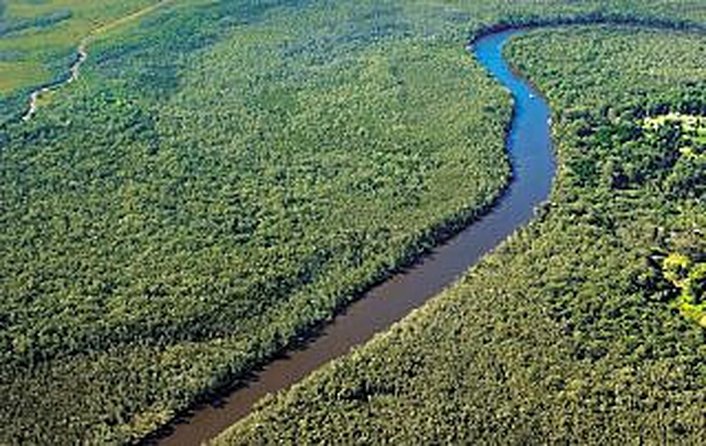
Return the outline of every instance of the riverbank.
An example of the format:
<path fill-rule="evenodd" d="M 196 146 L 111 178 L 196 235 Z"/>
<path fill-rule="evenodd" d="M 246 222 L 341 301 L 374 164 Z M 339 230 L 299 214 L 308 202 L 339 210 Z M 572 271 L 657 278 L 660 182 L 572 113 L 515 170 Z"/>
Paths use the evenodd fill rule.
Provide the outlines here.
<path fill-rule="evenodd" d="M 1 259 L 2 313 L 13 316 L 0 331 L 5 346 L 0 392 L 8 397 L 0 409 L 3 442 L 45 443 L 60 437 L 68 442 L 115 443 L 135 441 L 195 402 L 202 401 L 305 336 L 369 287 L 409 264 L 491 205 L 510 175 L 502 139 L 509 121 L 509 96 L 461 51 L 468 30 L 504 20 L 576 14 L 608 5 L 559 1 L 556 5 L 497 2 L 441 8 L 401 3 L 382 8 L 379 2 L 184 3 L 173 10 L 91 45 L 91 72 L 47 109 L 46 115 L 25 123 L 14 121 L 2 129 L 0 159 L 7 179 L 1 186 L 6 211 L 0 218 L 6 234 Z M 644 8 L 639 4 L 629 12 L 673 17 L 681 8 Z M 699 8 L 688 10 L 688 18 L 698 20 Z"/>
<path fill-rule="evenodd" d="M 674 291 L 654 264 L 662 251 L 704 252 L 698 241 L 706 214 L 695 190 L 668 189 L 687 166 L 670 155 L 678 151 L 674 141 L 643 132 L 640 117 L 660 109 L 685 112 L 706 105 L 701 85 L 706 79 L 699 52 L 702 35 L 628 28 L 582 27 L 534 31 L 511 45 L 508 52 L 514 65 L 543 89 L 556 113 L 553 121 L 561 166 L 550 203 L 538 217 L 468 272 L 467 276 L 400 323 L 352 353 L 319 370 L 289 390 L 267 399 L 250 415 L 218 438 L 216 444 L 244 444 L 297 441 L 307 443 L 365 441 L 401 444 L 472 444 L 477 442 L 605 444 L 620 441 L 698 442 L 705 427 L 699 404 L 705 386 L 701 353 L 705 331 L 672 310 L 668 299 Z"/>
<path fill-rule="evenodd" d="M 291 349 L 258 371 L 231 393 L 219 397 L 216 404 L 201 406 L 174 427 L 173 432 L 157 443 L 163 445 L 198 445 L 212 438 L 250 412 L 254 404 L 266 395 L 289 387 L 325 363 L 348 352 L 352 347 L 362 344 L 378 333 L 385 331 L 394 323 L 454 282 L 484 255 L 530 219 L 534 211 L 548 196 L 554 171 L 553 152 L 548 124 L 550 112 L 540 93 L 513 72 L 502 57 L 502 49 L 506 41 L 521 31 L 505 31 L 491 34 L 475 42 L 471 49 L 477 61 L 513 95 L 515 107 L 507 138 L 507 150 L 513 166 L 513 179 L 504 193 L 486 213 L 448 241 L 434 248 L 431 253 L 401 273 L 393 276 L 354 302 L 300 348 Z"/>

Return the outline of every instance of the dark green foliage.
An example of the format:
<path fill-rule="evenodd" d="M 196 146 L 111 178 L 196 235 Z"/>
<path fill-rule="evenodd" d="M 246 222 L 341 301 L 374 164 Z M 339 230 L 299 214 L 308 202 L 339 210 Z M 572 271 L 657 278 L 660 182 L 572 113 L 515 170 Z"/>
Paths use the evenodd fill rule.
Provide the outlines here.
<path fill-rule="evenodd" d="M 1 330 L 2 362 L 0 417 L 9 428 L 2 431 L 4 441 L 50 442 L 51 437 L 99 442 L 123 442 L 152 430 L 197 397 L 241 374 L 363 291 L 364 287 L 421 253 L 447 228 L 471 217 L 497 195 L 509 175 L 501 137 L 509 115 L 508 101 L 456 42 L 440 41 L 426 44 L 389 37 L 373 43 L 354 39 L 328 44 L 354 27 L 367 28 L 348 6 L 335 10 L 318 9 L 257 20 L 265 11 L 248 15 L 248 28 L 238 25 L 202 45 L 174 46 L 174 36 L 204 25 L 187 10 L 153 26 L 106 44 L 108 57 L 97 56 L 70 90 L 61 90 L 35 121 L 5 125 L 0 163 L 2 205 L 0 243 Z M 134 51 L 112 51 L 123 43 Z M 339 22 L 335 12 L 352 17 Z M 75 421 L 65 425 L 69 413 Z"/>
<path fill-rule="evenodd" d="M 706 8 L 681 9 L 681 2 L 590 2 L 556 1 L 546 5 L 533 2 L 254 2 L 185 3 L 156 13 L 141 24 L 93 43 L 79 81 L 59 90 L 30 123 L 10 122 L 0 127 L 0 423 L 0 443 L 120 443 L 141 437 L 202 396 L 239 377 L 361 293 L 364 288 L 414 258 L 492 201 L 509 179 L 502 138 L 510 113 L 508 99 L 463 50 L 468 33 L 507 20 L 592 18 L 584 14 L 596 10 L 673 23 L 704 20 Z M 589 332 L 603 307 L 596 300 L 606 271 L 581 272 L 582 259 L 558 259 L 532 268 L 535 259 L 549 259 L 558 248 L 548 242 L 573 227 L 566 240 L 579 247 L 606 231 L 620 232 L 620 221 L 600 198 L 597 205 L 567 203 L 565 220 L 551 220 L 556 227 L 534 259 L 519 256 L 515 263 L 490 260 L 500 294 L 469 299 L 476 304 L 438 322 L 438 337 L 450 331 L 489 343 L 458 346 L 424 359 L 408 342 L 408 358 L 386 356 L 410 384 L 350 377 L 353 386 L 341 394 L 352 408 L 380 393 L 383 403 L 395 404 L 393 397 L 435 381 L 448 400 L 439 429 L 476 420 L 479 435 L 499 429 L 507 419 L 529 420 L 542 406 L 506 412 L 478 411 L 495 389 L 460 409 L 454 399 L 455 375 L 488 372 L 488 381 L 504 383 L 524 364 L 523 378 L 533 383 L 544 365 L 559 368 L 565 358 L 600 358 L 609 353 L 608 342 L 555 343 L 557 332 Z M 645 151 L 634 169 L 619 173 L 588 157 L 571 168 L 583 176 L 564 179 L 591 187 L 603 171 L 629 191 L 645 167 L 665 162 Z M 590 246 L 585 261 L 596 262 L 614 253 L 616 269 L 625 265 L 611 238 Z M 541 279 L 548 275 L 557 299 L 548 311 L 537 289 L 516 280 Z M 567 383 L 559 376 L 546 381 L 547 390 L 570 387 L 572 405 L 591 389 L 586 382 Z M 619 279 L 633 285 L 644 271 L 642 254 L 632 252 Z M 588 133 L 608 123 L 587 104 L 581 126 Z M 635 114 L 671 105 L 674 97 L 654 96 L 655 102 L 631 104 Z M 689 87 L 672 90 L 683 107 L 700 106 L 682 92 L 701 91 L 698 75 Z M 511 343 L 518 334 L 547 347 L 550 356 Z M 407 422 L 421 422 L 433 407 L 422 392 L 412 406 L 424 406 Z M 503 303 L 517 284 L 526 292 L 511 309 Z M 588 296 L 585 309 L 565 305 L 576 293 Z M 665 318 L 662 322 L 696 336 L 680 318 Z M 530 320 L 519 329 L 502 320 Z M 516 355 L 518 364 L 503 364 L 504 355 Z M 496 327 L 508 343 L 494 344 Z M 438 380 L 424 374 L 439 365 Z M 472 390 L 482 381 L 458 381 Z M 457 325 L 485 319 L 481 327 Z M 529 390 L 535 396 L 545 393 L 542 387 Z M 460 355 L 466 359 L 458 364 L 448 358 Z"/>
<path fill-rule="evenodd" d="M 699 444 L 706 430 L 703 404 L 706 385 L 706 331 L 693 320 L 681 317 L 671 306 L 679 293 L 661 272 L 660 252 L 679 252 L 693 260 L 705 256 L 706 209 L 702 199 L 690 193 L 678 199 L 667 185 L 682 161 L 680 131 L 669 125 L 653 132 L 643 128 L 641 114 L 657 97 L 665 112 L 706 104 L 703 88 L 691 89 L 689 83 L 706 79 L 702 50 L 704 36 L 622 29 L 570 28 L 538 31 L 511 44 L 507 53 L 548 96 L 553 108 L 560 169 L 552 199 L 536 220 L 477 266 L 458 284 L 374 341 L 317 372 L 291 390 L 262 402 L 258 411 L 223 435 L 216 444 L 328 443 L 453 444 Z M 702 272 L 691 267 L 678 275 L 696 296 L 701 296 Z"/>

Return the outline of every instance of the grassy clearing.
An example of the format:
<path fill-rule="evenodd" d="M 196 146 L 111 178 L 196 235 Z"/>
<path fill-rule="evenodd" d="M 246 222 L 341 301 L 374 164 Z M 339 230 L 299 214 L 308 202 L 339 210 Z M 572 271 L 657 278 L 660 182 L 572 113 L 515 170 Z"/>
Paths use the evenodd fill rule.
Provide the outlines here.
<path fill-rule="evenodd" d="M 704 116 L 675 113 L 669 113 L 645 118 L 644 122 L 645 128 L 655 131 L 671 123 L 677 123 L 684 134 L 683 137 L 688 146 L 681 149 L 686 154 L 703 153 L 706 146 L 706 117 Z"/>
<path fill-rule="evenodd" d="M 7 97 L 18 91 L 24 91 L 39 84 L 49 83 L 57 74 L 56 65 L 65 59 L 66 55 L 74 53 L 80 41 L 90 34 L 100 31 L 106 31 L 114 24 L 125 23 L 126 19 L 133 19 L 143 15 L 134 11 L 151 11 L 159 2 L 155 0 L 86 1 L 76 0 L 52 0 L 44 2 L 38 2 L 22 0 L 8 0 L 2 18 L 10 29 L 17 29 L 9 32 L 0 39 L 0 53 L 5 52 L 15 54 L 15 61 L 2 65 L 1 78 L 9 80 L 0 83 L 0 97 Z"/>
<path fill-rule="evenodd" d="M 2 61 L 0 64 L 0 94 L 6 94 L 30 85 L 37 85 L 43 83 L 51 73 L 39 65 L 29 61 Z"/>

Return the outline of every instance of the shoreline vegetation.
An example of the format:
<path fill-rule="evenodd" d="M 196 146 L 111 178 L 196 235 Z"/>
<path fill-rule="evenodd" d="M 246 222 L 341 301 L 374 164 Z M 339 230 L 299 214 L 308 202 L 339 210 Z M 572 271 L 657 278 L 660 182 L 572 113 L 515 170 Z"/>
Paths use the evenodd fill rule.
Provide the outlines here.
<path fill-rule="evenodd" d="M 515 104 L 505 137 L 506 151 L 512 160 L 513 179 L 487 214 L 472 223 L 448 241 L 435 248 L 430 256 L 421 259 L 408 269 L 391 277 L 384 283 L 347 306 L 344 313 L 326 325 L 320 333 L 312 333 L 300 347 L 290 347 L 281 360 L 277 358 L 260 370 L 254 371 L 251 377 L 240 386 L 223 393 L 221 402 L 215 410 L 208 405 L 192 411 L 170 430 L 171 426 L 165 429 L 166 436 L 162 439 L 158 431 L 154 437 L 165 446 L 172 444 L 182 445 L 201 444 L 213 438 L 239 419 L 246 416 L 257 402 L 268 394 L 285 389 L 318 368 L 382 332 L 464 275 L 467 270 L 500 244 L 506 238 L 533 218 L 537 206 L 541 206 L 549 194 L 555 167 L 548 123 L 549 111 L 543 101 L 538 101 L 539 92 L 527 90 L 529 86 L 521 75 L 507 72 L 510 67 L 495 63 L 501 43 L 495 38 L 504 38 L 504 31 L 490 37 L 481 47 L 470 49 L 468 56 L 477 61 L 512 94 Z"/>
<path fill-rule="evenodd" d="M 20 247 L 8 243 L 3 254 L 3 290 L 10 298 L 3 309 L 4 314 L 23 314 L 3 323 L 9 328 L 1 334 L 9 353 L 3 359 L 3 374 L 0 385 L 9 399 L 0 410 L 0 416 L 11 429 L 4 433 L 8 439 L 42 442 L 50 438 L 80 438 L 105 442 L 123 442 L 137 439 L 170 419 L 180 410 L 210 394 L 215 389 L 243 374 L 256 363 L 261 363 L 312 326 L 330 317 L 331 312 L 365 288 L 362 284 L 374 283 L 400 266 L 400 259 L 409 260 L 434 245 L 435 233 L 427 228 L 440 225 L 438 215 L 446 215 L 447 222 L 458 221 L 459 216 L 472 214 L 471 209 L 487 205 L 503 186 L 509 174 L 500 139 L 504 125 L 509 119 L 505 114 L 491 111 L 494 106 L 498 111 L 507 106 L 493 97 L 498 91 L 476 68 L 458 65 L 458 54 L 452 50 L 454 44 L 443 28 L 453 22 L 458 30 L 458 18 L 436 18 L 437 10 L 424 17 L 428 26 L 438 34 L 440 43 L 418 42 L 406 51 L 411 33 L 417 32 L 412 24 L 398 19 L 406 14 L 421 14 L 417 9 L 412 12 L 383 8 L 367 18 L 339 4 L 337 10 L 326 12 L 345 17 L 355 30 L 354 35 L 341 40 L 342 50 L 327 54 L 318 45 L 327 50 L 331 44 L 329 36 L 341 31 L 310 9 L 289 19 L 276 15 L 283 10 L 295 10 L 298 6 L 281 6 L 276 4 L 253 12 L 233 34 L 244 48 L 232 48 L 218 42 L 219 35 L 211 29 L 196 33 L 181 42 L 169 42 L 159 54 L 155 53 L 158 42 L 167 42 L 169 34 L 179 29 L 194 29 L 199 20 L 208 20 L 200 15 L 176 14 L 169 17 L 162 15 L 110 42 L 97 42 L 96 61 L 87 67 L 87 82 L 71 92 L 56 92 L 68 103 L 50 104 L 45 118 L 30 121 L 28 129 L 22 129 L 11 123 L 3 125 L 1 129 L 3 175 L 10 179 L 2 193 L 8 199 L 3 224 L 20 220 L 19 215 L 27 212 L 28 189 L 34 191 L 30 202 L 41 207 L 43 213 L 56 218 L 44 231 L 50 237 L 42 241 L 33 234 L 6 235 L 5 241 L 20 240 L 25 247 L 41 243 L 64 256 L 73 256 L 74 260 L 62 267 L 60 262 L 45 257 L 46 266 L 38 270 L 28 263 L 31 256 L 18 257 Z M 313 156 L 297 167 L 301 171 L 277 172 L 268 167 L 303 158 L 292 158 L 291 147 L 286 145 L 276 146 L 282 152 L 264 151 L 261 159 L 252 159 L 238 152 L 219 159 L 212 149 L 228 143 L 228 139 L 219 135 L 207 144 L 196 160 L 186 158 L 187 149 L 195 143 L 184 136 L 201 127 L 213 129 L 213 117 L 201 111 L 204 105 L 222 107 L 225 100 L 248 119 L 246 123 L 255 127 L 257 131 L 251 132 L 236 121 L 227 121 L 227 116 L 220 117 L 224 126 L 231 125 L 248 136 L 237 141 L 251 151 L 264 141 L 268 144 L 280 144 L 272 135 L 279 131 L 297 129 L 288 125 L 303 125 L 294 121 L 287 111 L 303 97 L 277 97 L 287 84 L 268 74 L 275 70 L 286 79 L 299 81 L 306 76 L 322 84 L 316 88 L 339 88 L 335 91 L 349 104 L 375 104 L 378 97 L 384 98 L 385 88 L 393 88 L 385 77 L 376 77 L 375 69 L 382 67 L 394 74 L 397 63 L 416 63 L 417 70 L 424 68 L 443 78 L 452 78 L 456 84 L 445 86 L 446 102 L 433 95 L 426 98 L 430 113 L 440 114 L 440 110 L 433 106 L 436 99 L 447 108 L 451 102 L 452 91 L 461 87 L 477 94 L 468 110 L 448 114 L 449 123 L 471 111 L 478 117 L 493 117 L 492 128 L 485 128 L 481 123 L 472 120 L 472 124 L 483 137 L 495 134 L 494 142 L 479 144 L 458 128 L 451 136 L 463 143 L 473 141 L 470 146 L 489 151 L 469 161 L 467 151 L 446 151 L 446 158 L 437 152 L 416 160 L 413 153 L 391 153 L 383 151 L 374 161 L 385 161 L 394 172 L 378 172 L 379 177 L 402 173 L 413 189 L 405 194 L 419 200 L 420 191 L 427 191 L 442 178 L 455 177 L 459 184 L 450 184 L 447 190 L 468 191 L 469 185 L 459 178 L 468 177 L 468 165 L 478 165 L 487 170 L 477 176 L 482 178 L 501 167 L 500 180 L 479 188 L 477 183 L 469 187 L 474 192 L 442 208 L 427 205 L 435 200 L 424 201 L 435 223 L 424 220 L 422 236 L 414 243 L 407 238 L 389 239 L 397 228 L 383 228 L 382 233 L 351 232 L 348 239 L 341 241 L 340 247 L 354 246 L 345 262 L 326 271 L 345 273 L 348 265 L 360 265 L 361 258 L 376 257 L 384 267 L 369 269 L 351 275 L 349 284 L 324 297 L 324 303 L 307 304 L 315 294 L 313 284 L 319 279 L 315 273 L 325 266 L 329 268 L 337 254 L 336 248 L 328 252 L 292 252 L 293 257 L 304 263 L 300 269 L 275 271 L 259 270 L 250 276 L 242 261 L 232 257 L 236 245 L 227 248 L 200 244 L 191 236 L 197 231 L 202 238 L 206 229 L 209 239 L 215 240 L 220 233 L 207 225 L 209 220 L 218 216 L 217 207 L 210 207 L 208 196 L 214 189 L 201 188 L 196 175 L 208 175 L 207 170 L 222 163 L 225 168 L 234 166 L 233 160 L 239 156 L 273 179 L 305 191 L 308 186 L 285 183 L 290 178 L 306 176 L 306 163 L 315 163 Z M 266 56 L 260 59 L 250 73 L 234 80 L 242 91 L 252 87 L 254 79 L 271 87 L 257 90 L 255 98 L 266 106 L 260 111 L 257 104 L 236 103 L 228 96 L 219 98 L 222 103 L 192 94 L 195 86 L 214 83 L 227 91 L 227 84 L 203 67 L 228 71 L 227 63 L 219 63 L 224 57 L 261 55 L 264 47 Z M 65 182 L 51 176 L 40 177 L 39 184 L 49 184 L 64 197 L 83 197 L 93 208 L 72 210 L 58 202 L 37 199 L 39 190 L 31 176 L 45 165 L 61 165 L 72 162 L 75 167 Z M 297 305 L 310 305 L 309 319 L 305 323 L 282 320 L 284 324 L 246 342 L 246 335 L 237 338 L 231 333 L 247 333 L 255 327 L 267 327 L 264 308 L 278 300 Z M 345 122 L 330 122 L 323 131 L 328 133 L 345 132 L 346 142 L 354 147 L 364 147 L 377 137 L 390 142 L 380 128 L 375 128 L 376 135 L 365 135 L 372 125 L 361 115 L 353 115 Z M 230 233 L 244 234 L 246 242 L 258 229 L 258 222 L 264 217 L 273 217 L 272 223 L 286 221 L 276 215 L 268 215 L 270 203 L 279 201 L 280 197 L 264 195 L 266 206 L 240 207 Z M 214 300 L 208 297 L 232 286 L 234 270 L 244 272 L 236 287 L 260 273 L 263 280 L 254 282 L 250 291 L 236 293 L 241 296 L 254 291 L 277 297 L 255 305 L 244 301 L 242 309 L 234 308 L 232 295 Z M 83 216 L 116 212 L 107 204 L 111 199 L 130 207 L 129 212 L 118 213 L 120 225 L 112 226 L 108 220 L 101 220 L 98 226 L 83 226 L 72 220 L 76 211 Z M 313 38 L 277 35 L 277 24 L 289 26 L 304 18 L 303 25 L 322 23 L 333 28 L 320 30 L 321 35 Z M 121 132 L 125 132 L 136 141 L 114 156 L 125 156 L 125 165 L 100 156 L 100 152 L 90 151 L 89 147 L 121 147 Z M 121 197 L 104 195 L 99 199 L 86 193 L 107 194 L 89 181 L 97 174 L 120 185 Z M 263 234 L 267 249 L 273 251 L 260 259 L 253 253 L 249 254 L 259 268 L 282 256 L 273 249 L 279 241 L 276 234 Z M 160 222 L 175 221 L 180 223 L 172 229 L 190 228 L 177 235 L 185 238 L 176 242 L 164 239 L 154 232 Z M 220 285 L 188 284 L 181 272 L 189 270 L 218 279 Z M 162 174 L 168 176 L 177 173 L 172 184 L 166 184 L 157 196 L 149 188 L 150 175 Z M 193 194 L 188 200 L 200 206 L 180 208 L 189 213 L 185 219 L 174 212 L 175 206 L 183 206 L 185 202 L 164 199 L 177 191 L 177 198 L 186 192 Z M 334 97 L 325 97 L 326 103 L 319 103 L 321 118 L 343 113 Z M 333 177 L 356 166 L 341 166 L 341 158 L 332 157 L 325 171 Z M 104 138 L 86 137 L 87 129 L 98 123 L 115 130 Z M 371 72 L 356 71 L 351 60 L 341 55 L 352 49 L 359 58 L 355 63 L 366 62 Z M 230 198 L 249 205 L 262 201 L 263 196 L 230 193 Z M 345 90 L 356 81 L 378 88 L 367 95 Z M 243 13 L 214 9 L 209 11 L 209 20 L 219 13 L 224 19 L 219 26 L 230 26 L 225 19 L 236 17 Z M 403 204 L 399 216 L 422 218 L 412 210 L 419 209 L 420 201 Z M 243 185 L 257 185 L 257 179 L 249 178 L 239 173 L 224 177 Z M 312 203 L 304 196 L 282 197 L 287 205 L 307 206 Z M 317 220 L 300 226 L 300 222 L 288 221 L 289 226 L 299 238 Z M 78 279 L 68 295 L 51 294 L 71 281 L 71 274 L 78 274 Z M 103 250 L 89 240 L 99 235 L 104 243 L 110 231 L 115 231 L 116 239 L 107 238 L 109 250 Z M 86 153 L 68 150 L 72 142 L 66 136 L 85 138 L 82 148 Z M 435 175 L 424 173 L 424 178 L 413 179 L 410 172 L 420 172 L 427 165 L 439 166 Z M 391 193 L 400 188 L 399 184 L 372 185 L 373 183 L 363 186 Z M 139 273 L 147 270 L 173 274 L 164 281 Z M 339 72 L 338 85 L 327 85 L 325 76 L 333 76 L 336 72 L 326 68 L 334 64 Z M 281 55 L 283 51 L 288 53 L 287 65 L 274 63 L 268 58 Z M 309 72 L 297 65 L 301 61 L 318 64 L 317 71 Z M 160 78 L 139 65 L 160 64 Z M 41 231 L 42 223 L 23 221 L 23 228 Z M 173 259 L 160 269 L 149 258 L 150 254 L 159 259 Z M 299 148 L 311 143 L 304 134 L 295 132 Z M 176 308 L 168 296 L 177 296 L 189 306 Z M 345 209 L 342 218 L 365 209 L 357 205 Z M 164 244 L 162 248 L 148 246 L 140 241 L 141 237 Z M 219 265 L 203 267 L 212 258 L 231 259 Z M 410 142 L 415 140 L 413 130 L 397 129 Z M 438 147 L 451 143 L 434 133 L 434 145 Z M 59 237 L 76 230 L 70 244 L 64 244 Z M 90 281 L 92 265 L 98 265 L 104 270 Z M 379 113 L 383 116 L 401 111 L 387 109 L 381 102 Z M 190 78 L 180 69 L 195 64 L 196 69 Z M 127 254 L 127 261 L 111 266 L 107 262 Z M 172 163 L 170 169 L 176 166 L 176 171 L 161 171 L 158 163 Z M 168 319 L 162 322 L 150 320 L 148 314 L 163 315 Z M 82 323 L 87 332 L 71 331 L 75 323 Z M 87 393 L 82 398 L 70 390 L 84 387 Z M 153 36 L 146 45 L 144 37 L 158 29 L 165 30 Z M 390 241 L 395 242 L 397 255 L 389 256 Z M 281 306 L 276 309 L 283 314 L 293 314 L 289 307 Z M 219 196 L 225 196 L 228 185 L 213 182 L 221 187 Z M 192 52 L 199 56 L 191 59 L 174 56 Z M 359 167 L 363 170 L 371 168 L 364 156 Z M 95 319 L 98 314 L 108 314 L 113 321 Z M 97 155 L 99 159 L 89 166 L 87 155 Z M 128 236 L 146 228 L 150 230 L 139 237 Z M 63 414 L 72 413 L 73 421 L 67 425 Z M 433 61 L 425 60 L 433 50 L 438 52 Z M 284 291 L 293 289 L 307 292 L 291 295 Z M 234 328 L 232 321 L 244 316 L 241 324 Z M 45 404 L 51 406 L 53 411 L 36 410 Z M 178 251 L 184 246 L 191 255 L 186 257 Z M 332 287 L 328 282 L 315 283 L 320 288 Z M 169 102 L 170 110 L 160 108 L 164 101 Z M 132 274 L 127 281 L 121 275 L 125 272 Z M 159 216 L 148 210 L 161 208 Z M 245 28 L 252 29 L 252 37 L 246 34 Z M 204 65 L 196 64 L 197 60 L 208 60 Z M 385 209 L 386 201 L 380 201 L 380 209 Z M 45 278 L 45 283 L 36 283 L 37 278 Z M 278 38 L 280 47 L 272 52 Z M 366 41 L 366 32 L 375 38 Z M 376 26 L 366 28 L 371 19 Z M 369 246 L 373 247 L 373 252 L 363 252 Z M 463 16 L 462 20 L 470 21 L 472 16 Z M 442 166 L 455 166 L 445 172 Z M 444 197 L 446 191 L 438 191 L 438 196 Z M 7 225 L 14 231 L 24 229 Z M 405 96 L 405 91 L 397 91 L 400 97 Z M 264 39 L 264 43 L 255 43 L 255 39 Z M 258 126 L 259 122 L 268 122 L 267 126 Z M 271 190 L 277 183 L 265 185 Z M 19 272 L 17 268 L 28 268 L 26 272 Z M 132 279 L 140 287 L 128 284 Z M 44 318 L 37 327 L 36 318 Z M 420 79 L 422 86 L 430 79 Z M 77 404 L 68 404 L 71 397 Z M 82 259 L 83 255 L 98 257 Z M 361 125 L 356 130 L 351 123 Z M 143 170 L 132 168 L 145 165 Z M 82 188 L 77 186 L 88 179 Z M 200 223 L 191 229 L 192 222 Z M 30 309 L 19 310 L 28 304 Z M 406 77 L 404 82 L 415 82 Z M 180 127 L 169 127 L 177 122 Z M 120 178 L 130 179 L 125 184 Z"/>
<path fill-rule="evenodd" d="M 703 144 L 687 154 L 681 148 L 694 142 L 678 122 L 667 120 L 644 132 L 642 121 L 644 116 L 706 116 L 706 99 L 697 84 L 706 78 L 698 56 L 698 37 L 638 29 L 587 27 L 582 29 L 536 30 L 512 43 L 508 52 L 512 61 L 548 94 L 554 110 L 560 163 L 558 184 L 542 215 L 469 272 L 466 278 L 363 347 L 317 371 L 290 390 L 263 401 L 256 412 L 224 433 L 214 444 L 240 444 L 297 439 L 306 442 L 332 440 L 344 443 L 358 437 L 402 443 L 496 441 L 509 442 L 577 442 L 597 444 L 618 439 L 686 443 L 703 438 L 704 421 L 698 404 L 704 388 L 704 332 L 692 306 L 703 293 L 702 267 L 691 266 L 704 259 L 703 215 L 703 173 Z M 641 51 L 656 59 L 647 67 L 641 64 Z M 671 310 L 673 301 L 682 306 L 685 320 Z M 628 89 L 617 89 L 616 84 L 633 81 Z M 615 69 L 624 77 L 604 77 Z"/>
<path fill-rule="evenodd" d="M 513 29 L 525 29 L 579 25 L 602 25 L 629 26 L 691 31 L 706 31 L 706 25 L 689 19 L 677 20 L 642 16 L 621 12 L 604 13 L 600 11 L 574 16 L 545 18 L 541 17 L 514 19 L 505 19 L 489 25 L 481 25 L 472 33 L 468 40 L 470 46 L 476 40 L 490 34 Z M 32 115 L 35 109 L 38 97 L 33 99 L 33 95 L 42 95 L 75 79 L 74 67 L 78 67 L 86 59 L 85 47 L 89 40 L 95 38 L 97 34 L 107 32 L 130 21 L 138 19 L 175 0 L 160 0 L 138 10 L 93 29 L 79 43 L 75 58 L 69 69 L 69 76 L 61 72 L 56 73 L 55 80 L 32 88 L 29 94 L 30 98 L 30 108 L 21 116 L 25 120 Z M 49 25 L 71 17 L 70 13 L 64 10 L 53 14 L 60 18 L 47 21 Z M 31 104 L 35 104 L 34 110 Z"/>

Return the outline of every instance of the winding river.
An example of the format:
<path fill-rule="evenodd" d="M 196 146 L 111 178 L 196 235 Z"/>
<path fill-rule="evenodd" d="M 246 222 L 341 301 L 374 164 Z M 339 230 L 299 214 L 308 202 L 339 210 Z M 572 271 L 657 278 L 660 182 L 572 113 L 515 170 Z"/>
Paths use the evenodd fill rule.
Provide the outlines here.
<path fill-rule="evenodd" d="M 41 97 L 55 90 L 72 83 L 78 79 L 82 64 L 88 59 L 88 46 L 90 42 L 98 36 L 142 17 L 171 2 L 173 0 L 162 0 L 106 24 L 98 26 L 79 42 L 74 61 L 71 65 L 68 73 L 59 79 L 36 89 L 30 93 L 27 110 L 22 116 L 22 121 L 27 122 L 36 114 Z"/>
<path fill-rule="evenodd" d="M 253 404 L 267 394 L 287 388 L 327 362 L 348 352 L 351 347 L 364 343 L 377 333 L 381 332 L 451 284 L 487 253 L 533 217 L 535 208 L 549 197 L 555 170 L 555 164 L 550 131 L 550 109 L 540 93 L 511 69 L 503 57 L 502 50 L 508 39 L 523 32 L 518 29 L 489 34 L 477 40 L 469 47 L 478 62 L 513 94 L 514 100 L 514 115 L 506 142 L 513 166 L 513 180 L 503 195 L 488 213 L 410 268 L 372 289 L 362 298 L 353 303 L 329 325 L 325 326 L 317 336 L 299 349 L 289 351 L 254 373 L 252 377 L 215 402 L 194 408 L 178 422 L 172 425 L 162 438 L 146 441 L 163 445 L 197 445 L 214 437 L 251 411 Z"/>
<path fill-rule="evenodd" d="M 77 54 L 74 62 L 71 64 L 68 75 L 65 79 L 61 79 L 55 82 L 37 89 L 30 94 L 28 109 L 22 117 L 22 121 L 28 121 L 33 117 L 37 110 L 39 101 L 42 95 L 44 95 L 56 89 L 69 84 L 77 80 L 80 74 L 81 65 L 84 63 L 88 56 L 87 47 L 88 40 L 83 38 L 77 49 Z"/>

